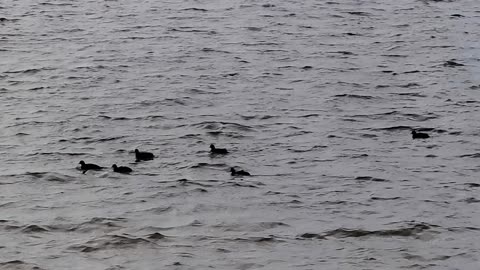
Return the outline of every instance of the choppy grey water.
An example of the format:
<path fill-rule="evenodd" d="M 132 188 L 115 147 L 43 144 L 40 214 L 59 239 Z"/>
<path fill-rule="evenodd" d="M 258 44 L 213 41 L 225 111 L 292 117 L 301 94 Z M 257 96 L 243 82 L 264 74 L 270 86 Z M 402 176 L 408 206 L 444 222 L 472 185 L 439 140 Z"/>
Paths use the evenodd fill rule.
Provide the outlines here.
<path fill-rule="evenodd" d="M 138 1 L 2 0 L 0 10 L 0 89 L 1 123 L 0 134 L 0 269 L 399 269 L 479 269 L 480 192 L 480 75 L 480 3 L 475 0 L 455 1 L 439 0 L 359 1 L 355 0 L 261 1 Z M 120 175 L 107 170 L 82 174 L 75 168 L 80 160 L 109 167 L 114 163 L 133 167 L 133 175 Z M 153 152 L 158 157 L 150 162 L 134 163 L 134 148 Z M 209 143 L 228 148 L 231 154 L 221 157 L 209 156 Z M 250 171 L 254 176 L 234 179 L 228 172 L 231 165 Z M 411 128 L 426 131 L 433 138 L 426 140 L 411 140 Z"/>

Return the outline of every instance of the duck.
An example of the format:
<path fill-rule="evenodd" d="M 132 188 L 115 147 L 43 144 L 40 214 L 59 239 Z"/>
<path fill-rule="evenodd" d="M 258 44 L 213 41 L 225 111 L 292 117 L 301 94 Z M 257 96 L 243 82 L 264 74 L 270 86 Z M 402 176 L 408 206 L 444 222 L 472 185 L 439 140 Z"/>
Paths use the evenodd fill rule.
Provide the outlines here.
<path fill-rule="evenodd" d="M 132 173 L 130 172 L 134 171 L 130 168 L 125 166 L 121 166 L 119 167 L 115 164 L 113 164 L 112 167 L 114 172 L 126 174 Z"/>
<path fill-rule="evenodd" d="M 412 139 L 423 139 L 430 138 L 430 136 L 426 133 L 422 133 L 418 132 L 418 133 L 414 130 L 413 129 L 411 133 L 412 135 Z"/>
<path fill-rule="evenodd" d="M 237 171 L 236 172 L 235 168 L 231 167 L 230 171 L 232 176 L 248 176 L 252 175 L 250 173 L 243 170 Z"/>
<path fill-rule="evenodd" d="M 137 149 L 135 149 L 135 152 L 136 162 L 143 161 L 153 160 L 154 158 L 154 157 L 153 153 L 147 152 L 142 152 Z"/>
<path fill-rule="evenodd" d="M 225 154 L 230 153 L 226 150 L 228 149 L 222 148 L 216 148 L 214 144 L 211 144 L 210 147 L 210 153 L 215 154 Z"/>
<path fill-rule="evenodd" d="M 80 168 L 83 172 L 81 173 L 85 174 L 88 170 L 101 170 L 104 168 L 100 166 L 95 164 L 90 163 L 86 163 L 82 160 L 78 163 L 82 166 Z"/>

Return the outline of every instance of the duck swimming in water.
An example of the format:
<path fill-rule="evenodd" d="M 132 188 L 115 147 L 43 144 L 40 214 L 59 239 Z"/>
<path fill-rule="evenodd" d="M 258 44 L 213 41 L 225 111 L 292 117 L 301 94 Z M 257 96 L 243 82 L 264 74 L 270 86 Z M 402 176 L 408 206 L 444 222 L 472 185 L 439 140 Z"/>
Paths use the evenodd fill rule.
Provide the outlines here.
<path fill-rule="evenodd" d="M 113 164 L 112 167 L 114 172 L 125 174 L 128 174 L 132 172 L 133 170 L 130 168 L 125 166 L 121 166 L 119 167 L 115 164 Z"/>
<path fill-rule="evenodd" d="M 413 129 L 411 133 L 412 135 L 412 139 L 423 139 L 430 138 L 429 134 L 423 133 L 418 132 L 418 133 L 414 130 Z"/>
<path fill-rule="evenodd" d="M 230 170 L 232 176 L 248 176 L 252 175 L 250 173 L 243 170 L 238 171 L 234 170 L 236 169 L 232 167 Z"/>
<path fill-rule="evenodd" d="M 212 145 L 211 143 L 210 148 L 210 153 L 215 154 L 226 154 L 228 153 L 227 149 L 221 148 L 216 148 L 213 143 Z"/>
<path fill-rule="evenodd" d="M 88 170 L 101 170 L 104 168 L 100 166 L 95 164 L 87 163 L 86 163 L 82 160 L 78 163 L 82 166 L 80 168 L 83 172 L 81 173 L 85 174 Z"/>
<path fill-rule="evenodd" d="M 153 160 L 154 158 L 154 157 L 153 153 L 147 152 L 142 152 L 137 149 L 135 149 L 135 152 L 136 162 L 143 161 Z"/>

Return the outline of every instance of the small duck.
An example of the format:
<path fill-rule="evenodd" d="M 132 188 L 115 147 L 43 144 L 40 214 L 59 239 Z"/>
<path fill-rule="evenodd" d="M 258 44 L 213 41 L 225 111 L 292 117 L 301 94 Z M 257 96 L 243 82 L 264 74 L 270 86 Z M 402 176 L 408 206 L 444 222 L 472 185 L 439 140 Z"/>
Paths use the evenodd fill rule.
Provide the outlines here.
<path fill-rule="evenodd" d="M 135 152 L 136 162 L 143 161 L 153 160 L 154 158 L 154 157 L 153 153 L 147 152 L 142 152 L 137 149 L 135 149 Z"/>
<path fill-rule="evenodd" d="M 114 172 L 125 174 L 128 174 L 132 172 L 133 170 L 130 168 L 125 166 L 121 166 L 119 167 L 115 164 L 113 164 L 112 167 Z"/>
<path fill-rule="evenodd" d="M 418 132 L 418 133 L 414 130 L 413 129 L 411 133 L 412 135 L 412 139 L 423 139 L 430 138 L 429 134 L 423 133 Z"/>
<path fill-rule="evenodd" d="M 213 143 L 212 145 L 211 143 L 210 148 L 210 153 L 215 154 L 225 154 L 230 153 L 226 150 L 228 149 L 220 148 L 216 148 Z"/>
<path fill-rule="evenodd" d="M 100 166 L 95 164 L 87 163 L 86 163 L 82 160 L 78 163 L 82 166 L 80 168 L 83 172 L 81 173 L 85 174 L 88 170 L 101 170 L 104 168 Z"/>
<path fill-rule="evenodd" d="M 238 171 L 234 170 L 236 169 L 232 167 L 230 170 L 232 176 L 248 176 L 252 175 L 250 173 L 243 170 Z"/>

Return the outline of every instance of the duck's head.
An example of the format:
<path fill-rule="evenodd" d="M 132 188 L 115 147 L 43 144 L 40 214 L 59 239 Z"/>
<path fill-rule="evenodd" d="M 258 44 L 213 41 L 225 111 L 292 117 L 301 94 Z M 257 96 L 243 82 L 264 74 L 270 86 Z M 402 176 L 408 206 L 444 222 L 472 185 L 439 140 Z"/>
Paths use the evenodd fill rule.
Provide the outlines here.
<path fill-rule="evenodd" d="M 115 164 L 113 164 L 112 167 L 113 169 L 117 169 L 117 165 Z"/>
<path fill-rule="evenodd" d="M 82 159 L 79 163 L 79 164 L 84 165 L 85 165 L 85 163 Z"/>
<path fill-rule="evenodd" d="M 138 154 L 139 152 L 139 150 L 137 149 L 135 149 L 135 153 Z"/>
<path fill-rule="evenodd" d="M 211 148 L 212 150 L 216 148 L 215 147 L 214 144 L 211 144 L 210 146 L 210 150 Z"/>
<path fill-rule="evenodd" d="M 235 169 L 232 167 L 231 166 L 230 172 L 235 173 Z"/>

